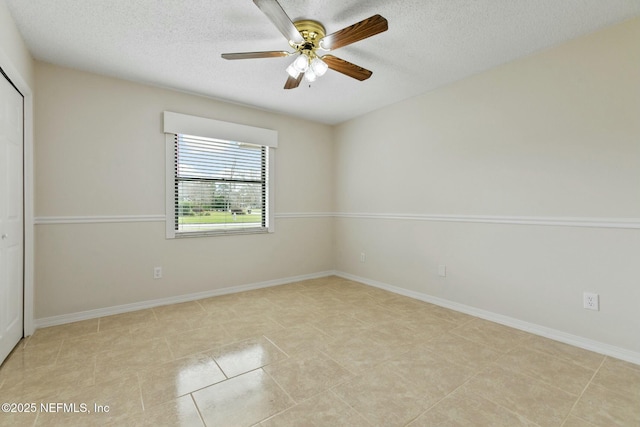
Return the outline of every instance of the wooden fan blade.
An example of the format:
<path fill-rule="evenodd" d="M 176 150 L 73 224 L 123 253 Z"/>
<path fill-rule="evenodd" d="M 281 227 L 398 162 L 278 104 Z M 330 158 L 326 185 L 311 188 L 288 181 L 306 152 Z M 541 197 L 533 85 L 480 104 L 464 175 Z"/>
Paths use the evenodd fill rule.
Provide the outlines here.
<path fill-rule="evenodd" d="M 282 8 L 280 4 L 275 0 L 254 0 L 254 2 L 259 9 L 267 16 L 278 29 L 287 39 L 296 43 L 301 43 L 305 41 L 289 17 Z"/>
<path fill-rule="evenodd" d="M 284 89 L 292 89 L 297 88 L 302 80 L 303 76 L 303 73 L 299 73 L 297 78 L 296 78 L 289 76 L 285 84 Z"/>
<path fill-rule="evenodd" d="M 289 55 L 289 52 L 283 51 L 265 51 L 263 52 L 254 52 L 232 53 L 225 53 L 221 55 L 223 59 L 231 60 L 244 59 L 265 58 L 284 57 Z"/>
<path fill-rule="evenodd" d="M 358 80 L 362 81 L 367 79 L 372 76 L 372 72 L 366 69 L 332 55 L 324 55 L 321 59 L 327 64 L 329 68 L 333 70 L 341 73 Z"/>
<path fill-rule="evenodd" d="M 386 19 L 380 15 L 375 15 L 350 26 L 324 37 L 321 41 L 321 47 L 328 50 L 334 50 L 367 38 L 385 31 L 388 29 L 388 23 Z"/>

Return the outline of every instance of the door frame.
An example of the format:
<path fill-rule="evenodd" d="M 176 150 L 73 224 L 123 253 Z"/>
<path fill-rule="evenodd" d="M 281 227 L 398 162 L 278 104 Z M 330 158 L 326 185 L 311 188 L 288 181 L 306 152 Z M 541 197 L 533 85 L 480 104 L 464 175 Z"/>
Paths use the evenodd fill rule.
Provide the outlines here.
<path fill-rule="evenodd" d="M 24 130 L 23 134 L 24 144 L 24 166 L 23 171 L 24 177 L 24 279 L 23 288 L 24 292 L 23 323 L 23 330 L 24 336 L 32 335 L 35 331 L 34 304 L 34 197 L 34 156 L 33 91 L 19 71 L 14 66 L 9 58 L 0 46 L 0 67 L 9 78 L 11 82 L 22 94 L 24 98 Z"/>

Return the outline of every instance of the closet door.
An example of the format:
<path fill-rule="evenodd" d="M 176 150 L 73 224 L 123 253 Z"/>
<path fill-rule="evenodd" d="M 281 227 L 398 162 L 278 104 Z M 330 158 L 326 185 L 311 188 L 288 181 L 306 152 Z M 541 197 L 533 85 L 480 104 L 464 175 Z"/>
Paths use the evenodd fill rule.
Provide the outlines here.
<path fill-rule="evenodd" d="M 24 232 L 23 205 L 23 97 L 13 86 L 2 72 L 0 74 L 0 362 L 2 362 L 23 336 L 23 306 Z"/>

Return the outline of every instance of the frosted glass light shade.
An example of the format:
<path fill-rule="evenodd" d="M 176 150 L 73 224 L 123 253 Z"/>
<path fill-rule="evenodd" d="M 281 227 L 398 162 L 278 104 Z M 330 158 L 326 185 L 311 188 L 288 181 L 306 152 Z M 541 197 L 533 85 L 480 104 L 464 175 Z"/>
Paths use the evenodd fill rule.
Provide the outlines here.
<path fill-rule="evenodd" d="M 313 71 L 311 68 L 308 68 L 304 75 L 306 81 L 310 82 L 314 82 L 317 78 L 317 76 Z"/>
<path fill-rule="evenodd" d="M 309 67 L 309 59 L 306 55 L 302 54 L 300 54 L 294 61 L 292 64 L 293 68 L 299 73 L 303 73 L 306 72 Z"/>
<path fill-rule="evenodd" d="M 293 64 L 290 64 L 287 68 L 286 70 L 289 75 L 293 78 L 297 78 L 299 74 L 299 72 L 294 68 Z"/>
<path fill-rule="evenodd" d="M 326 72 L 328 68 L 328 65 L 318 57 L 317 57 L 315 58 L 314 58 L 310 65 L 310 67 L 314 73 L 317 77 L 323 76 Z"/>

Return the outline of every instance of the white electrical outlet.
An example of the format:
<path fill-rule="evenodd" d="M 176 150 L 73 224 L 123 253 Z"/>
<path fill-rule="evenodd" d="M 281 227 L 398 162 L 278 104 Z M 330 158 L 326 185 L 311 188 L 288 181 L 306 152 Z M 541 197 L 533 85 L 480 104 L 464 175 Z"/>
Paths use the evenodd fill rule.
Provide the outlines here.
<path fill-rule="evenodd" d="M 592 310 L 599 311 L 599 295 L 594 293 L 583 292 L 583 307 L 586 309 Z"/>
<path fill-rule="evenodd" d="M 153 278 L 156 279 L 161 279 L 162 277 L 162 267 L 154 267 L 153 274 Z"/>
<path fill-rule="evenodd" d="M 361 263 L 365 263 L 366 261 L 366 254 L 363 252 L 361 252 L 360 257 L 360 261 Z"/>
<path fill-rule="evenodd" d="M 438 267 L 438 275 L 441 277 L 446 277 L 446 265 L 443 264 L 439 264 Z"/>

